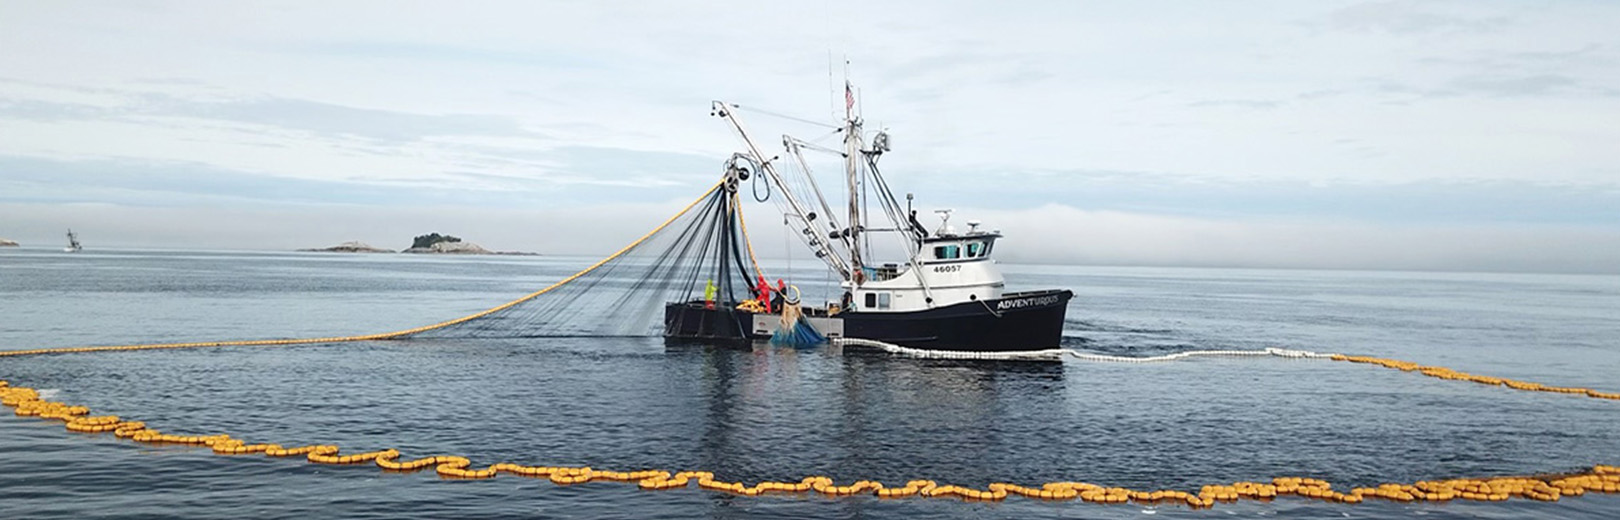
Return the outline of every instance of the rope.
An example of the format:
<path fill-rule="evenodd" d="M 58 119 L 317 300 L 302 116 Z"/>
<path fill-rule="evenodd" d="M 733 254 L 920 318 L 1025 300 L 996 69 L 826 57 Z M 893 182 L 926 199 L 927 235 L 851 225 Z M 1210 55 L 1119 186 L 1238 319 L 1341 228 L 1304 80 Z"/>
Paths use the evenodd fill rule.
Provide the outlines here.
<path fill-rule="evenodd" d="M 1422 365 L 1413 362 L 1365 356 L 1356 356 L 1277 348 L 1268 348 L 1261 350 L 1209 350 L 1189 351 L 1150 357 L 1128 357 L 1086 353 L 1062 348 L 1030 351 L 955 351 L 920 349 L 860 338 L 834 338 L 833 345 L 876 348 L 892 354 L 923 359 L 1008 360 L 1034 360 L 1053 361 L 1068 356 L 1084 361 L 1135 363 L 1151 363 L 1183 360 L 1198 357 L 1248 357 L 1269 356 L 1296 359 L 1322 359 L 1375 365 L 1447 380 L 1466 381 L 1493 386 L 1503 386 L 1514 390 L 1533 391 L 1578 395 L 1599 399 L 1620 400 L 1620 393 L 1606 392 L 1587 388 L 1550 386 L 1537 383 L 1472 374 L 1443 367 Z"/>
<path fill-rule="evenodd" d="M 310 338 L 193 342 L 57 348 L 0 351 L 0 357 L 10 357 L 55 354 L 167 349 L 239 346 L 281 346 L 382 340 L 399 338 L 455 325 L 490 315 L 536 298 L 587 274 L 630 251 L 661 231 L 721 187 L 723 181 L 714 185 L 701 196 L 664 222 L 633 242 L 590 266 L 547 287 L 492 308 L 462 317 L 433 324 L 398 331 L 365 335 L 339 336 Z"/>
<path fill-rule="evenodd" d="M 749 257 L 757 275 L 763 278 L 764 274 L 758 263 L 747 229 L 737 194 L 733 192 L 732 197 L 732 205 L 743 237 L 743 241 L 746 246 Z"/>
<path fill-rule="evenodd" d="M 288 447 L 278 444 L 250 443 L 227 434 L 199 435 L 173 435 L 150 428 L 143 422 L 112 416 L 91 416 L 87 407 L 42 400 L 36 390 L 0 381 L 0 404 L 14 409 L 16 415 L 64 421 L 66 430 L 88 434 L 111 433 L 116 437 L 142 443 L 205 446 L 218 455 L 262 454 L 271 458 L 301 456 L 310 463 L 335 465 L 372 464 L 385 471 L 408 472 L 432 468 L 439 477 L 457 479 L 489 479 L 501 474 L 547 479 L 560 486 L 597 481 L 634 482 L 643 490 L 685 489 L 694 479 L 700 489 L 746 496 L 774 493 L 816 493 L 827 496 L 867 495 L 885 499 L 906 497 L 953 498 L 975 501 L 1001 501 L 1012 495 L 1045 500 L 1079 500 L 1095 503 L 1183 504 L 1197 509 L 1242 499 L 1262 501 L 1288 495 L 1353 505 L 1374 497 L 1397 502 L 1466 500 L 1504 501 L 1514 497 L 1553 502 L 1564 496 L 1579 496 L 1589 492 L 1620 493 L 1620 467 L 1599 465 L 1580 472 L 1552 475 L 1443 480 L 1353 488 L 1346 492 L 1337 491 L 1325 480 L 1283 476 L 1267 482 L 1238 482 L 1228 485 L 1205 485 L 1196 493 L 1177 490 L 1136 490 L 1078 482 L 1047 482 L 1037 487 L 998 482 L 981 489 L 939 483 L 932 480 L 911 480 L 899 488 L 868 479 L 841 486 L 826 476 L 810 476 L 797 481 L 763 481 L 754 484 L 717 480 L 711 471 L 670 472 L 662 470 L 614 471 L 583 467 L 533 466 L 502 462 L 474 469 L 470 458 L 454 455 L 440 455 L 403 460 L 400 450 L 389 448 L 340 456 L 341 448 L 327 443 Z"/>

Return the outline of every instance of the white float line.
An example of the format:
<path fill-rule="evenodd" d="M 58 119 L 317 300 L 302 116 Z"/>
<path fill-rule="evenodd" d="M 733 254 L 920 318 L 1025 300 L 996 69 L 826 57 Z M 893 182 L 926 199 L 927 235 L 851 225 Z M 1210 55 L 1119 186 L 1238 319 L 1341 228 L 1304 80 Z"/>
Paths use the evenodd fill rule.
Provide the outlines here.
<path fill-rule="evenodd" d="M 1150 357 L 1128 357 L 1086 353 L 1068 349 L 1051 349 L 1028 351 L 962 351 L 921 349 L 861 338 L 833 338 L 832 343 L 839 346 L 860 346 L 880 349 L 893 354 L 916 358 L 931 359 L 1012 360 L 1058 360 L 1065 356 L 1071 356 L 1082 361 L 1136 363 L 1144 363 L 1174 361 L 1197 357 L 1237 357 L 1270 356 L 1299 359 L 1330 358 L 1334 355 L 1302 350 L 1275 348 L 1267 348 L 1263 350 L 1211 350 L 1189 351 Z"/>

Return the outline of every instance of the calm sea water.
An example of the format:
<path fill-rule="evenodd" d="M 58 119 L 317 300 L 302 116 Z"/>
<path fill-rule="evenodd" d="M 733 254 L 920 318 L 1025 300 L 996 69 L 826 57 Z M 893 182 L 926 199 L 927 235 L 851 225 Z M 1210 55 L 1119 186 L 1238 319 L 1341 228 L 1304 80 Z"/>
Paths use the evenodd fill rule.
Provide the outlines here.
<path fill-rule="evenodd" d="M 1214 359 L 1158 364 L 941 362 L 899 359 L 864 350 L 667 346 L 658 338 L 542 338 L 517 340 L 419 340 L 316 346 L 158 351 L 0 359 L 0 378 L 50 392 L 52 398 L 131 418 L 173 434 L 229 433 L 253 442 L 333 443 L 358 452 L 393 446 L 412 456 L 460 454 L 485 463 L 708 470 L 731 480 L 795 480 L 810 475 L 892 482 L 926 478 L 966 485 L 1073 480 L 1138 488 L 1181 488 L 1292 475 L 1327 478 L 1341 487 L 1436 478 L 1562 471 L 1620 462 L 1620 403 L 1444 381 L 1348 363 L 1270 359 Z M 66 432 L 59 423 L 0 415 L 0 518 L 154 517 L 224 518 L 793 517 L 1129 518 L 1133 517 L 1620 518 L 1620 496 L 1590 495 L 1558 502 L 1333 505 L 1298 499 L 1218 505 L 1214 510 L 1010 499 L 1001 503 L 792 495 L 747 498 L 693 489 L 649 493 L 616 482 L 560 487 L 540 479 L 441 480 L 429 472 L 393 475 L 369 466 L 325 466 L 259 456 L 218 456 L 203 448 L 157 446 Z M 1384 356 L 1539 382 L 1620 390 L 1620 278 L 1592 276 L 1007 266 L 1009 289 L 1065 286 L 1076 291 L 1064 340 L 1070 348 L 1119 355 L 1153 355 L 1192 349 L 1281 347 Z M 583 267 L 590 259 L 119 251 L 56 252 L 0 249 L 0 349 L 380 332 L 446 319 L 503 302 Z M 803 286 L 823 275 L 800 272 Z"/>

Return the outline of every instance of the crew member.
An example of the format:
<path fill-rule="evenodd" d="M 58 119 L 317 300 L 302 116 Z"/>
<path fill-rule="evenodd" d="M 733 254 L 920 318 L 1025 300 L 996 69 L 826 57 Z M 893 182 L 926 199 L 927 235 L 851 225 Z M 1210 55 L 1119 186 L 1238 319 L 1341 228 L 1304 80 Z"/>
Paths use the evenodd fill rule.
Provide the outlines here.
<path fill-rule="evenodd" d="M 711 310 L 715 309 L 715 299 L 717 292 L 717 288 L 712 279 L 708 279 L 704 290 L 705 306 L 706 309 Z"/>
<path fill-rule="evenodd" d="M 909 221 L 912 233 L 916 236 L 915 240 L 919 246 L 928 234 L 926 229 L 917 219 L 917 210 L 911 209 L 909 216 Z"/>
<path fill-rule="evenodd" d="M 771 291 L 770 287 L 761 273 L 758 277 L 758 282 L 756 288 L 758 295 L 757 299 L 764 308 L 767 314 L 772 313 L 772 308 L 770 296 Z"/>
<path fill-rule="evenodd" d="M 773 301 L 774 304 L 777 309 L 782 309 L 785 307 L 786 299 L 785 295 L 787 290 L 785 282 L 781 279 L 778 279 L 777 283 L 776 294 Z"/>

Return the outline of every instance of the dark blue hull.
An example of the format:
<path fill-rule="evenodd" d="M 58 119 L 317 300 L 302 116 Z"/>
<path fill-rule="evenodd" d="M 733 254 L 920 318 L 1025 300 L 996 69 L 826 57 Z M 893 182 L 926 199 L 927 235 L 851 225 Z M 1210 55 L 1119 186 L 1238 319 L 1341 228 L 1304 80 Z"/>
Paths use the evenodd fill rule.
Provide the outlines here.
<path fill-rule="evenodd" d="M 842 321 L 842 336 L 882 341 L 915 348 L 970 351 L 1023 351 L 1056 348 L 1061 340 L 1068 301 L 1073 297 L 1072 291 L 1059 289 L 1006 294 L 1001 299 L 966 302 L 922 311 L 885 313 L 850 311 L 829 318 Z M 665 336 L 669 338 L 725 342 L 734 342 L 769 338 L 768 334 L 759 334 L 752 325 L 754 314 L 726 307 L 707 310 L 700 301 L 666 305 Z"/>

